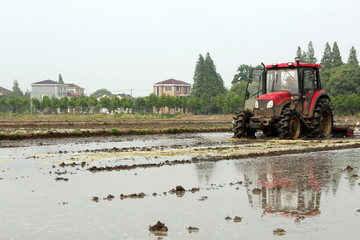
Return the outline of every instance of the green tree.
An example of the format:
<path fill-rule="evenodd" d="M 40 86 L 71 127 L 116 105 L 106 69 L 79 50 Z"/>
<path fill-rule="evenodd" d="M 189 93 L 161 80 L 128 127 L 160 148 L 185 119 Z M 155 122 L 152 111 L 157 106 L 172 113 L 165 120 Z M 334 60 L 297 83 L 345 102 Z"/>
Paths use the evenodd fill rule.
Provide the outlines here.
<path fill-rule="evenodd" d="M 237 72 L 234 76 L 233 81 L 232 79 L 232 84 L 233 84 L 237 83 L 241 81 L 245 81 L 247 82 L 249 78 L 251 71 L 254 67 L 250 65 L 244 64 L 243 64 L 238 67 Z"/>
<path fill-rule="evenodd" d="M 111 103 L 111 99 L 109 97 L 105 96 L 103 97 L 101 97 L 99 101 L 101 107 L 107 109 L 108 113 L 111 113 L 112 107 Z"/>
<path fill-rule="evenodd" d="M 328 93 L 332 96 L 335 96 L 340 94 L 345 96 L 353 93 L 358 94 L 360 93 L 360 66 L 358 65 L 350 65 L 346 64 L 334 69 L 334 73 L 330 76 L 328 83 L 326 84 Z"/>
<path fill-rule="evenodd" d="M 194 81 L 193 89 L 191 94 L 196 97 L 200 97 L 206 93 L 211 99 L 220 93 L 226 93 L 226 91 L 223 80 L 220 75 L 220 74 L 216 72 L 216 66 L 211 58 L 209 53 L 206 54 L 205 61 L 201 53 L 195 68 Z"/>
<path fill-rule="evenodd" d="M 59 107 L 61 112 L 63 113 L 67 113 L 66 112 L 69 106 L 69 100 L 67 96 L 65 96 L 61 98 L 60 101 Z"/>
<path fill-rule="evenodd" d="M 64 84 L 64 82 L 62 78 L 61 74 L 59 74 L 58 81 L 60 84 Z"/>
<path fill-rule="evenodd" d="M 333 45 L 332 52 L 332 67 L 338 67 L 344 64 L 342 61 L 341 54 L 340 56 L 340 51 L 336 41 L 335 41 Z"/>
<path fill-rule="evenodd" d="M 296 53 L 296 57 L 300 57 L 301 60 L 302 58 L 302 51 L 300 46 L 298 46 Z"/>
<path fill-rule="evenodd" d="M 40 111 L 40 101 L 38 99 L 34 98 L 32 98 L 31 101 L 32 106 L 32 110 L 38 112 L 36 111 Z"/>
<path fill-rule="evenodd" d="M 310 63 L 316 63 L 317 61 L 317 60 L 315 56 L 315 52 L 312 41 L 310 41 L 308 45 L 307 57 L 307 61 Z"/>
<path fill-rule="evenodd" d="M 12 93 L 13 97 L 15 98 L 19 97 L 23 97 L 24 95 L 20 88 L 19 89 L 19 84 L 17 80 L 14 80 L 13 84 Z"/>
<path fill-rule="evenodd" d="M 325 48 L 324 51 L 323 56 L 320 63 L 322 67 L 323 70 L 326 70 L 331 68 L 332 66 L 332 53 L 331 48 L 329 43 L 328 42 L 325 44 Z"/>
<path fill-rule="evenodd" d="M 150 94 L 150 95 L 145 98 L 145 103 L 146 107 L 149 112 L 153 113 L 153 109 L 156 108 L 158 108 L 158 97 L 153 93 Z"/>
<path fill-rule="evenodd" d="M 111 101 L 112 108 L 115 114 L 115 111 L 119 109 L 121 106 L 121 101 L 119 97 L 116 96 L 112 98 Z"/>
<path fill-rule="evenodd" d="M 57 113 L 55 114 L 59 113 L 57 111 L 60 106 L 60 99 L 56 98 L 58 97 L 52 96 L 51 99 L 51 106 L 52 112 Z"/>
<path fill-rule="evenodd" d="M 92 112 L 98 112 L 98 102 L 97 98 L 93 97 L 95 96 L 90 96 L 88 100 L 88 103 L 90 107 Z"/>
<path fill-rule="evenodd" d="M 80 108 L 81 108 L 82 113 L 87 112 L 88 112 L 88 108 L 89 106 L 87 97 L 83 96 L 81 96 L 77 98 L 76 102 L 76 106 Z"/>
<path fill-rule="evenodd" d="M 145 98 L 141 97 L 139 97 L 135 99 L 135 105 L 137 109 L 137 111 L 142 112 L 140 113 L 144 113 L 145 108 L 146 106 L 146 102 Z"/>
<path fill-rule="evenodd" d="M 105 95 L 111 96 L 112 94 L 109 90 L 105 89 L 100 89 L 96 91 L 92 94 L 90 96 L 97 98 L 99 98 Z"/>
<path fill-rule="evenodd" d="M 69 104 L 69 108 L 71 108 L 72 113 L 76 113 L 77 99 L 76 97 L 72 97 L 69 99 L 68 106 Z"/>
<path fill-rule="evenodd" d="M 44 95 L 46 96 L 43 96 L 43 98 L 40 104 L 40 109 L 46 113 L 51 113 L 51 108 L 52 104 L 51 100 L 48 96 Z"/>
<path fill-rule="evenodd" d="M 190 111 L 194 114 L 198 114 L 202 106 L 202 104 L 201 99 L 192 95 L 191 97 L 190 95 L 189 103 L 189 107 Z"/>
<path fill-rule="evenodd" d="M 347 64 L 359 65 L 359 60 L 358 62 L 356 50 L 354 46 L 352 46 L 350 50 L 350 53 L 348 59 Z"/>
<path fill-rule="evenodd" d="M 225 95 L 221 93 L 220 93 L 215 97 L 214 102 L 218 113 L 224 113 L 225 107 Z"/>

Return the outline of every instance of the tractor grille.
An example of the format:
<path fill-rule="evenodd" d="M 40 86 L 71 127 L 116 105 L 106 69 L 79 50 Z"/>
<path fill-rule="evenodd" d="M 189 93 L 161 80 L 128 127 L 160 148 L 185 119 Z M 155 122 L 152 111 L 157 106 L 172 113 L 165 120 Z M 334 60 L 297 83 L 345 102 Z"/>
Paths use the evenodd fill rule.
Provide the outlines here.
<path fill-rule="evenodd" d="M 255 112 L 255 116 L 258 116 L 269 117 L 274 115 L 274 109 L 272 108 L 267 108 L 267 103 L 268 105 L 269 100 L 258 100 L 259 108 L 255 109 L 254 114 Z"/>

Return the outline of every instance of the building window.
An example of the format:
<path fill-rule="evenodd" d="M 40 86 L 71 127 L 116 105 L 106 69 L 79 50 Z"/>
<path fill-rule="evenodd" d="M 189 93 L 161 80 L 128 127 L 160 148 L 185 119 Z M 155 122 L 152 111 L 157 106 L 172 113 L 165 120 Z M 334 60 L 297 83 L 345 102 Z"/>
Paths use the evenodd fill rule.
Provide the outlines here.
<path fill-rule="evenodd" d="M 168 92 L 172 91 L 172 86 L 165 86 L 165 91 Z"/>
<path fill-rule="evenodd" d="M 176 92 L 180 92 L 180 86 L 175 86 L 175 90 Z"/>

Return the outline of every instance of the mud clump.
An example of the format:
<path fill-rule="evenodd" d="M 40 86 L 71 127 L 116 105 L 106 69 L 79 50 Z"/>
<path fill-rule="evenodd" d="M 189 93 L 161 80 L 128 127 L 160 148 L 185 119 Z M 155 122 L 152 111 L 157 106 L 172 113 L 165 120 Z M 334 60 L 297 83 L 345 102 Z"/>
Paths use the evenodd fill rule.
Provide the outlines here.
<path fill-rule="evenodd" d="M 349 165 L 348 165 L 345 170 L 349 172 L 351 172 L 355 169 Z"/>
<path fill-rule="evenodd" d="M 285 235 L 286 233 L 286 231 L 285 230 L 281 228 L 276 228 L 278 229 L 274 229 L 273 232 L 274 235 Z"/>
<path fill-rule="evenodd" d="M 92 201 L 97 202 L 99 202 L 99 197 L 95 196 L 92 198 Z"/>
<path fill-rule="evenodd" d="M 138 194 L 131 194 L 127 195 L 121 194 L 120 197 L 121 200 L 128 198 L 133 198 L 131 199 L 139 198 L 143 198 L 147 195 L 146 194 L 142 192 Z"/>
<path fill-rule="evenodd" d="M 252 191 L 252 193 L 256 195 L 260 195 L 262 191 L 260 188 L 254 188 Z"/>
<path fill-rule="evenodd" d="M 149 226 L 149 231 L 154 232 L 166 232 L 168 231 L 168 227 L 166 226 L 165 225 L 165 224 L 159 221 L 154 225 L 153 226 Z"/>
<path fill-rule="evenodd" d="M 188 191 L 191 191 L 193 193 L 198 192 L 201 190 L 198 188 L 193 188 Z"/>
<path fill-rule="evenodd" d="M 236 216 L 234 218 L 234 222 L 242 222 L 242 217 Z"/>
<path fill-rule="evenodd" d="M 109 200 L 110 201 L 115 198 L 113 195 L 109 194 L 106 198 L 102 198 L 105 200 Z"/>
<path fill-rule="evenodd" d="M 199 230 L 199 228 L 195 227 L 189 226 L 187 229 L 189 233 L 198 232 Z"/>
<path fill-rule="evenodd" d="M 209 197 L 207 196 L 201 196 L 203 197 L 197 200 L 201 201 L 204 201 Z"/>
<path fill-rule="evenodd" d="M 186 190 L 180 185 L 178 187 L 177 185 L 175 189 L 172 189 L 168 192 L 171 194 L 175 194 L 178 196 L 176 197 L 181 197 L 185 194 Z"/>
<path fill-rule="evenodd" d="M 68 178 L 58 177 L 54 179 L 57 181 L 63 181 L 67 182 L 68 180 Z"/>
<path fill-rule="evenodd" d="M 231 221 L 233 219 L 229 216 L 226 216 L 225 219 L 227 221 Z"/>

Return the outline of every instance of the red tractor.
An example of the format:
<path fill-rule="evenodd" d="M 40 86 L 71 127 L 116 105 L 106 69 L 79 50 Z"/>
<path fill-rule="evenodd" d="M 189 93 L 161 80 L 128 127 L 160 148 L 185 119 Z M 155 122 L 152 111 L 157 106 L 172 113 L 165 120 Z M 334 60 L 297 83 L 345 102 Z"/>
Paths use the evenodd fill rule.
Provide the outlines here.
<path fill-rule="evenodd" d="M 321 88 L 320 76 L 319 71 L 321 65 L 300 62 L 300 58 L 295 58 L 295 62 L 268 65 L 261 69 L 253 69 L 250 75 L 246 90 L 244 109 L 237 112 L 233 118 L 233 131 L 235 137 L 246 137 L 251 138 L 255 137 L 255 132 L 261 130 L 264 136 L 278 136 L 283 139 L 296 139 L 303 135 L 316 138 L 327 137 L 332 133 L 333 127 L 333 117 L 332 108 L 329 96 Z"/>

